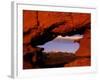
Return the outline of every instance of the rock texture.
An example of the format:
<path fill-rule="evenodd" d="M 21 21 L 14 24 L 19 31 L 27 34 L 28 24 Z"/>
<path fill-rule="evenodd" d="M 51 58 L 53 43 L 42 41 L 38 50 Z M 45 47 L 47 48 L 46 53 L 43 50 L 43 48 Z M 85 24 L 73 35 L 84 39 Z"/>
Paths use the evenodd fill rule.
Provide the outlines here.
<path fill-rule="evenodd" d="M 81 57 L 79 58 L 78 58 L 74 61 L 68 64 L 63 65 L 66 67 L 71 66 L 90 66 L 91 64 L 91 39 L 90 41 L 91 37 L 91 36 L 90 32 L 91 34 L 90 29 L 86 29 L 84 33 L 84 36 L 82 40 L 80 40 L 79 44 L 80 42 L 80 47 L 76 53 L 75 55 L 78 57 Z"/>
<path fill-rule="evenodd" d="M 84 35 L 82 39 L 79 41 L 78 42 L 80 43 L 80 47 L 78 51 L 77 51 L 75 55 L 79 57 L 83 56 L 83 58 L 82 59 L 78 58 L 72 62 L 70 63 L 65 63 L 64 66 L 89 66 L 91 61 L 90 60 L 91 53 L 90 48 L 91 45 L 90 44 L 91 35 L 90 32 L 91 31 L 90 27 L 91 19 L 91 15 L 88 13 L 80 13 L 62 12 L 54 12 L 42 11 L 38 11 L 24 10 L 23 13 L 23 52 L 24 54 L 23 59 L 24 57 L 23 63 L 24 61 L 23 68 L 25 69 L 29 67 L 30 68 L 39 67 L 39 62 L 38 62 L 39 60 L 41 65 L 44 64 L 44 63 L 41 58 L 41 57 L 44 58 L 43 52 L 41 52 L 45 49 L 37 47 L 38 45 L 42 45 L 49 41 L 53 40 L 55 38 L 60 35 L 63 36 L 70 36 L 76 34 L 82 34 Z M 38 66 L 33 66 L 33 65 L 37 65 Z"/>

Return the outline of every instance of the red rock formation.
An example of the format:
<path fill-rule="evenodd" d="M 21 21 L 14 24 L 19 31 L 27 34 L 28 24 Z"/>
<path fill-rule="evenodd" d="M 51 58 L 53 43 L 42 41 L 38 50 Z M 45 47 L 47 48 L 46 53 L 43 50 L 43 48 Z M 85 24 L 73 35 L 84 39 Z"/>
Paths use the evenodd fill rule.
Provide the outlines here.
<path fill-rule="evenodd" d="M 23 14 L 24 13 L 23 17 L 24 15 L 24 22 L 23 20 L 24 28 L 25 28 L 24 31 L 25 32 L 29 33 L 26 35 L 24 35 L 24 40 L 23 40 L 26 45 L 26 43 L 28 44 L 31 40 L 31 38 L 38 34 L 42 33 L 44 30 L 49 28 L 49 26 L 50 28 L 52 24 L 58 23 L 63 21 L 67 22 L 63 24 L 58 26 L 52 30 L 52 32 L 58 34 L 56 33 L 63 34 L 69 32 L 73 29 L 75 28 L 76 29 L 80 27 L 84 27 L 82 26 L 86 27 L 84 25 L 90 22 L 90 14 L 86 13 L 70 13 L 58 12 L 60 13 L 56 12 L 45 12 L 39 11 L 38 13 L 35 11 L 30 11 L 24 10 Z"/>
<path fill-rule="evenodd" d="M 79 66 L 77 67 L 82 66 L 90 66 L 91 65 L 90 61 L 91 63 L 91 59 L 89 58 L 84 58 L 80 59 L 77 59 L 74 61 L 64 65 L 64 67 L 73 67 L 71 66 L 76 67 Z"/>
<path fill-rule="evenodd" d="M 83 39 L 81 39 L 79 43 L 80 43 L 80 47 L 76 53 L 76 56 L 80 57 L 84 57 L 80 59 L 77 59 L 74 61 L 68 64 L 63 65 L 66 67 L 70 66 L 68 67 L 73 66 L 90 66 L 91 64 L 91 39 L 90 41 L 91 37 L 91 34 L 90 29 L 86 29 L 86 31 L 85 31 Z M 86 57 L 87 57 L 87 58 L 86 59 Z"/>
<path fill-rule="evenodd" d="M 77 56 L 90 56 L 91 54 L 91 39 L 90 41 L 91 37 L 91 36 L 90 32 L 91 34 L 90 29 L 87 29 L 84 34 L 84 36 L 82 40 L 80 40 L 80 47 L 78 51 L 76 53 Z"/>
<path fill-rule="evenodd" d="M 44 44 L 49 41 L 54 39 L 55 38 L 59 35 L 62 35 L 63 36 L 76 34 L 77 32 L 81 32 L 84 36 L 82 40 L 78 41 L 80 42 L 80 47 L 78 51 L 76 52 L 76 56 L 91 56 L 90 51 L 90 35 L 91 37 L 90 31 L 91 15 L 88 13 L 79 13 L 63 12 L 50 12 L 38 11 L 24 10 L 23 13 L 23 29 L 24 27 L 23 36 L 23 45 L 24 49 L 23 51 L 26 56 L 29 52 L 29 54 L 31 53 L 32 54 L 36 53 L 39 49 L 35 46 L 42 44 Z M 86 66 L 90 65 L 90 58 L 84 58 L 82 59 L 78 59 L 75 61 L 71 63 L 66 63 L 65 66 Z M 26 63 L 24 62 L 25 66 L 24 64 L 25 67 L 27 63 L 28 64 L 30 68 L 31 66 L 31 65 L 30 61 L 26 61 Z M 33 55 L 32 61 L 33 60 L 34 61 L 36 60 Z"/>

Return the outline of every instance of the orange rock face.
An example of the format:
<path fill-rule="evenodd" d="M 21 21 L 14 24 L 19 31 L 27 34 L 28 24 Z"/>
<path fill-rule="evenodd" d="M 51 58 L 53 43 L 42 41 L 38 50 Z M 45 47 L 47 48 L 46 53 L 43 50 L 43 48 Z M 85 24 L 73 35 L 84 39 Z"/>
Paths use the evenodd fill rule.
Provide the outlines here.
<path fill-rule="evenodd" d="M 37 16 L 35 11 L 30 11 L 24 10 L 23 13 L 23 28 L 24 32 L 26 32 L 30 29 L 32 29 L 36 24 L 37 26 Z"/>
<path fill-rule="evenodd" d="M 80 40 L 80 47 L 78 51 L 76 53 L 77 56 L 91 56 L 91 39 L 90 41 L 91 37 L 90 34 L 91 36 L 90 32 L 91 34 L 90 29 L 87 29 L 84 34 L 84 36 L 82 40 Z"/>
<path fill-rule="evenodd" d="M 90 50 L 91 46 L 90 42 L 91 38 L 91 31 L 90 27 L 91 19 L 91 15 L 88 13 L 79 13 L 63 12 L 54 12 L 42 11 L 38 11 L 24 10 L 23 13 L 23 45 L 24 49 L 23 52 L 25 55 L 29 53 L 36 53 L 36 51 L 40 50 L 37 47 L 37 45 L 42 44 L 44 44 L 49 41 L 54 39 L 55 38 L 59 35 L 64 36 L 76 34 L 77 32 L 81 32 L 84 36 L 83 37 L 79 42 L 80 43 L 80 47 L 78 51 L 76 52 L 76 56 L 85 56 L 89 57 L 91 56 L 91 52 Z M 89 66 L 91 61 L 90 62 L 90 58 L 85 58 L 81 59 L 78 59 L 72 62 L 67 64 L 67 63 L 63 66 Z M 29 61 L 27 62 L 28 61 L 24 62 L 25 66 L 28 64 L 29 67 L 31 67 L 31 64 L 29 64 Z M 36 59 L 34 59 L 34 57 L 31 59 L 36 61 Z"/>
<path fill-rule="evenodd" d="M 77 67 L 82 66 L 90 66 L 91 65 L 91 61 L 90 58 L 84 58 L 80 59 L 77 59 L 74 61 L 68 64 L 65 64 L 64 67 L 72 67 L 73 66 L 74 67 L 79 66 Z"/>
<path fill-rule="evenodd" d="M 65 23 L 61 25 L 56 27 L 57 28 L 52 29 L 53 34 L 54 33 L 60 33 L 58 34 L 65 33 L 66 33 L 70 31 L 75 28 L 76 29 L 80 27 L 83 27 L 85 24 L 90 23 L 90 14 L 86 13 L 74 13 L 66 12 L 68 13 L 62 12 L 51 12 L 37 11 L 39 12 L 34 11 L 24 10 L 23 13 L 24 20 L 23 22 L 24 28 L 24 32 L 28 32 L 30 29 L 30 33 L 29 33 L 26 35 L 24 35 L 24 43 L 29 43 L 32 37 L 33 37 L 37 34 L 39 34 L 38 32 L 40 31 L 41 32 L 46 29 L 48 28 L 53 24 L 58 23 L 64 21 L 65 21 Z M 35 30 L 34 28 L 38 28 L 38 31 L 37 29 Z"/>

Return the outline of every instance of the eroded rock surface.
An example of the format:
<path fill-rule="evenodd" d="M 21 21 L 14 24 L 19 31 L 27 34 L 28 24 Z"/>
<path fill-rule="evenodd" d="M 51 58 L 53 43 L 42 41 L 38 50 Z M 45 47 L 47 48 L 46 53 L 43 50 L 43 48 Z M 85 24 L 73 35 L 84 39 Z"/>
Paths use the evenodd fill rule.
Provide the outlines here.
<path fill-rule="evenodd" d="M 25 65 L 28 64 L 28 65 L 31 69 L 36 61 L 37 63 L 37 56 L 41 56 L 41 54 L 43 50 L 43 48 L 40 48 L 36 46 L 38 45 L 42 45 L 49 41 L 50 41 L 57 37 L 58 35 L 65 36 L 69 35 L 70 36 L 74 34 L 81 34 L 85 35 L 82 37 L 84 38 L 79 41 L 80 45 L 80 47 L 78 51 L 76 52 L 76 56 L 91 56 L 90 47 L 90 35 L 91 37 L 90 31 L 91 15 L 88 13 L 76 13 L 66 12 L 68 13 L 60 12 L 52 12 L 36 11 L 32 11 L 24 10 L 23 13 L 23 29 L 24 27 L 23 36 L 23 45 L 24 49 L 23 51 L 24 55 L 24 66 L 28 67 Z M 78 59 L 70 63 L 66 63 L 65 66 L 79 66 L 77 65 L 84 66 L 82 65 L 86 66 L 90 65 L 90 58 L 91 57 L 87 58 L 86 57 L 82 59 Z M 28 59 L 26 58 L 25 57 L 27 55 L 31 55 Z"/>

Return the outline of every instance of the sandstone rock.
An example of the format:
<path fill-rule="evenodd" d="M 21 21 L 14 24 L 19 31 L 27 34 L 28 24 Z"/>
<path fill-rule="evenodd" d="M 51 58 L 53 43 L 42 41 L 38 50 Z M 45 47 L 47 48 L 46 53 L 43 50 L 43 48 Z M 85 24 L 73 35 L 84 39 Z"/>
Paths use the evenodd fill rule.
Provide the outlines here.
<path fill-rule="evenodd" d="M 26 32 L 30 29 L 35 28 L 33 27 L 37 25 L 37 16 L 36 11 L 27 10 L 23 10 L 23 32 Z"/>
<path fill-rule="evenodd" d="M 64 67 L 74 67 L 87 66 L 91 66 L 91 59 L 89 58 L 84 58 L 80 59 L 77 59 L 74 61 L 64 65 Z"/>
<path fill-rule="evenodd" d="M 63 65 L 66 63 L 69 63 L 75 60 L 76 58 L 77 57 L 73 54 L 69 53 L 65 53 L 57 52 L 59 53 L 56 52 L 54 53 L 50 53 L 46 55 L 46 60 L 45 58 L 44 64 L 50 66 L 55 65 L 55 66 L 60 64 Z"/>
<path fill-rule="evenodd" d="M 64 21 L 67 22 L 61 25 L 56 26 L 55 28 L 50 31 L 56 34 L 60 34 L 60 35 L 64 33 L 66 33 L 67 36 L 67 33 L 75 29 L 82 27 L 84 27 L 85 24 L 90 23 L 90 14 L 86 13 L 72 13 L 68 12 L 68 13 L 63 12 L 59 12 L 59 15 L 58 12 L 53 12 L 37 11 L 39 12 L 33 11 L 24 11 L 23 15 L 24 17 L 24 23 L 23 21 L 24 28 L 25 30 L 23 31 L 27 33 L 28 34 L 24 35 L 24 44 L 26 44 L 30 43 L 32 38 L 37 37 L 39 37 L 45 29 L 49 29 L 47 28 L 52 26 L 51 25 Z M 38 29 L 34 29 L 35 26 L 35 28 L 37 27 Z M 48 34 L 50 32 L 49 30 Z"/>
<path fill-rule="evenodd" d="M 32 69 L 33 68 L 31 63 L 27 61 L 23 61 L 23 69 Z"/>
<path fill-rule="evenodd" d="M 80 47 L 76 53 L 76 56 L 91 56 L 91 34 L 90 29 L 87 29 L 84 34 L 83 40 L 82 38 L 80 41 Z"/>
<path fill-rule="evenodd" d="M 24 68 L 29 68 L 38 67 L 33 64 L 37 62 L 37 57 L 38 57 L 41 55 L 37 53 L 42 53 L 43 49 L 36 46 L 41 45 L 42 45 L 49 41 L 53 40 L 55 38 L 59 35 L 63 36 L 76 34 L 76 33 L 80 32 L 84 35 L 82 40 L 78 41 L 80 43 L 80 47 L 78 51 L 76 52 L 76 56 L 91 56 L 90 47 L 91 46 L 90 43 L 91 36 L 90 31 L 91 15 L 88 13 L 76 13 L 66 12 L 68 13 L 63 12 L 59 12 L 59 15 L 58 12 L 51 12 L 45 11 L 47 12 L 42 11 L 38 11 L 24 10 L 23 13 L 23 30 L 24 28 L 23 35 L 23 49 L 24 57 L 23 55 L 24 60 L 23 64 Z M 76 60 L 69 63 L 68 62 L 63 66 L 85 66 L 90 65 L 90 58 L 84 58 L 82 59 L 76 59 Z M 59 58 L 59 61 L 58 58 L 60 57 L 56 58 L 53 56 L 52 55 L 52 59 L 48 57 L 47 58 L 48 61 L 44 63 L 47 64 L 55 64 L 55 61 L 57 61 L 57 63 L 56 64 L 61 63 Z M 66 63 L 67 59 L 66 57 L 66 60 L 64 55 L 64 60 Z M 25 56 L 28 56 L 28 58 L 25 58 Z M 54 62 L 52 61 L 53 59 L 54 61 Z M 49 62 L 51 63 L 48 63 Z"/>
<path fill-rule="evenodd" d="M 23 54 L 26 55 L 30 54 L 34 54 L 38 52 L 42 52 L 44 49 L 45 48 L 33 47 L 30 45 L 24 45 L 23 48 Z"/>

